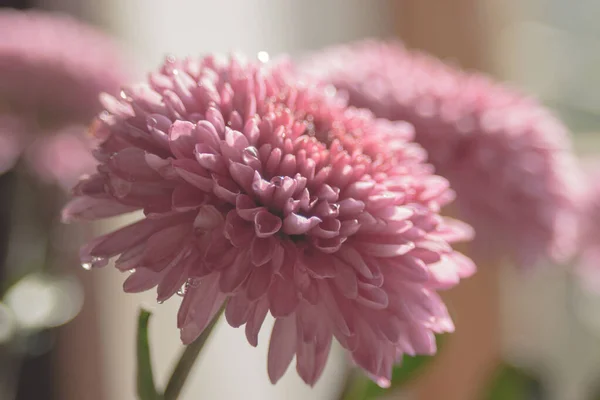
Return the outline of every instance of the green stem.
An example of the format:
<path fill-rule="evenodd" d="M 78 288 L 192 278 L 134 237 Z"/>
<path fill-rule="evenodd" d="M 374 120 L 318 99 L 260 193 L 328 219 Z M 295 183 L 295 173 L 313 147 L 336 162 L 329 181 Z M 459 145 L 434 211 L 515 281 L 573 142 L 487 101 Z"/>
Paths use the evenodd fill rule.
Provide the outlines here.
<path fill-rule="evenodd" d="M 184 385 L 196 361 L 212 331 L 222 313 L 224 308 L 222 308 L 214 317 L 198 338 L 184 349 L 171 375 L 163 396 L 163 400 L 177 400 Z"/>
<path fill-rule="evenodd" d="M 148 333 L 148 325 L 151 314 L 148 310 L 140 309 L 138 320 L 137 355 L 137 391 L 140 400 L 159 400 L 160 398 L 155 388 L 150 353 Z"/>
<path fill-rule="evenodd" d="M 368 387 L 369 381 L 363 374 L 353 369 L 347 376 L 344 388 L 340 395 L 339 400 L 364 400 L 366 392 Z"/>

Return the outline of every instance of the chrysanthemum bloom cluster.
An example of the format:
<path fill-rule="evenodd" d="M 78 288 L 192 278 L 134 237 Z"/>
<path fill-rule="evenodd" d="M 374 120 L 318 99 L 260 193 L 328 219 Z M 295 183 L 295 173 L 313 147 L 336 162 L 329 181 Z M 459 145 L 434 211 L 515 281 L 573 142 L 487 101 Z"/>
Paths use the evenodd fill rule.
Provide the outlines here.
<path fill-rule="evenodd" d="M 580 276 L 582 284 L 587 288 L 595 292 L 600 292 L 600 164 L 598 160 L 588 161 L 584 169 L 587 172 L 586 177 L 586 190 L 583 197 L 581 212 L 581 218 L 579 242 L 579 246 L 580 253 L 576 273 Z"/>
<path fill-rule="evenodd" d="M 58 131 L 63 138 L 69 132 L 76 136 L 85 136 L 85 128 L 74 125 L 86 123 L 102 109 L 98 97 L 101 92 L 117 93 L 120 84 L 126 76 L 124 64 L 117 47 L 113 41 L 100 32 L 69 17 L 58 14 L 30 11 L 2 10 L 0 14 L 0 113 L 22 120 L 23 129 L 17 134 L 2 134 L 2 142 L 11 142 L 10 147 L 14 150 L 0 162 L 4 170 L 10 167 L 27 147 L 39 137 L 51 135 Z M 90 168 L 89 147 L 79 146 L 82 151 L 74 150 L 76 146 L 68 145 L 64 148 L 56 143 L 75 143 L 77 137 L 67 140 L 55 140 L 53 148 L 56 157 L 60 156 L 61 162 L 57 170 L 49 172 L 62 184 L 67 185 L 74 182 L 68 177 L 79 175 Z M 66 164 L 72 165 L 65 177 L 61 172 Z M 78 163 L 67 160 L 72 158 L 82 160 L 87 157 L 87 161 Z M 7 127 L 0 127 L 0 132 L 8 132 Z"/>
<path fill-rule="evenodd" d="M 571 151 L 567 130 L 561 123 L 535 101 L 500 85 L 481 75 L 464 73 L 432 57 L 405 49 L 400 44 L 367 41 L 325 50 L 322 54 L 311 55 L 301 67 L 304 73 L 331 83 L 347 96 L 351 105 L 368 108 L 378 117 L 406 121 L 415 125 L 416 141 L 424 147 L 437 173 L 448 179 L 457 194 L 457 215 L 473 226 L 478 234 L 472 251 L 486 261 L 498 261 L 508 257 L 521 266 L 528 266 L 548 258 L 561 260 L 573 252 L 577 228 L 576 202 L 580 192 L 580 174 Z"/>
<path fill-rule="evenodd" d="M 470 226 L 438 216 L 439 208 L 454 198 L 445 179 L 432 175 L 421 147 L 406 140 L 413 134 L 410 125 L 374 119 L 369 111 L 348 108 L 322 86 L 299 82 L 282 67 L 246 62 L 238 57 L 222 59 L 210 56 L 201 59 L 167 60 L 159 71 L 150 75 L 147 83 L 124 88 L 120 98 L 103 98 L 108 113 L 102 114 L 94 127 L 96 136 L 103 141 L 94 154 L 101 164 L 96 174 L 77 185 L 75 198 L 65 210 L 65 219 L 92 220 L 142 209 L 146 218 L 93 241 L 81 251 L 86 266 L 102 266 L 115 256 L 117 269 L 132 272 L 123 285 L 126 292 L 141 292 L 157 286 L 159 302 L 180 291 L 183 297 L 177 320 L 184 344 L 195 340 L 224 303 L 226 320 L 234 327 L 245 325 L 247 340 L 254 346 L 267 311 L 276 318 L 270 341 L 267 372 L 274 383 L 284 374 L 295 354 L 298 373 L 307 384 L 314 384 L 323 371 L 333 336 L 347 349 L 355 361 L 383 385 L 390 379 L 392 364 L 403 354 L 430 354 L 435 352 L 434 332 L 452 331 L 453 324 L 435 290 L 450 287 L 475 271 L 471 260 L 452 250 L 450 243 L 471 237 Z"/>

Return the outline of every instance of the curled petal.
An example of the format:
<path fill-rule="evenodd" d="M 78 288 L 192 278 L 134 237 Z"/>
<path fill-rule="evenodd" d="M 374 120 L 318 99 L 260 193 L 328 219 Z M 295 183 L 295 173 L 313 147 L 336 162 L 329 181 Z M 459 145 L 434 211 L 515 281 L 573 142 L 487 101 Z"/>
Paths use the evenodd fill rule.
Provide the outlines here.
<path fill-rule="evenodd" d="M 216 196 L 225 201 L 231 204 L 235 204 L 237 195 L 240 194 L 240 189 L 238 185 L 231 179 L 224 177 L 220 175 L 213 174 L 212 176 L 214 181 L 213 192 Z"/>
<path fill-rule="evenodd" d="M 238 215 L 242 218 L 247 221 L 254 221 L 256 214 L 267 209 L 264 207 L 258 207 L 254 201 L 247 195 L 243 194 L 239 194 L 236 199 L 236 208 Z"/>
<path fill-rule="evenodd" d="M 305 233 L 320 223 L 321 219 L 317 217 L 311 217 L 307 218 L 297 214 L 291 214 L 284 218 L 283 225 L 283 230 L 286 234 L 291 235 L 297 235 Z"/>
<path fill-rule="evenodd" d="M 278 232 L 281 228 L 282 222 L 280 218 L 272 214 L 267 211 L 260 211 L 255 215 L 254 222 L 255 230 L 257 237 L 261 238 L 265 238 L 273 235 Z"/>
<path fill-rule="evenodd" d="M 218 227 L 222 225 L 224 221 L 222 215 L 214 206 L 210 205 L 202 205 L 198 210 L 198 212 L 194 221 L 194 228 L 204 231 L 209 231 Z"/>
<path fill-rule="evenodd" d="M 226 165 L 224 157 L 219 154 L 214 153 L 212 149 L 204 145 L 200 144 L 196 144 L 194 154 L 195 154 L 195 158 L 199 164 L 201 166 L 207 170 L 213 172 L 223 174 L 226 172 Z"/>
<path fill-rule="evenodd" d="M 196 135 L 195 125 L 193 123 L 186 121 L 175 121 L 170 127 L 168 135 L 169 139 L 169 144 L 172 152 L 179 158 L 190 158 L 193 156 L 195 144 L 197 143 L 198 138 Z"/>

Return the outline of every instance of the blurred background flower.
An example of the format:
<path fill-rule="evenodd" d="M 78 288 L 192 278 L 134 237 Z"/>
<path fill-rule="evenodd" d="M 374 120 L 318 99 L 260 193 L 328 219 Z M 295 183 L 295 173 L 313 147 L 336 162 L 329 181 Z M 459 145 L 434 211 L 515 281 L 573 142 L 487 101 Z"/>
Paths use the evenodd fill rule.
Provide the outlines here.
<path fill-rule="evenodd" d="M 300 69 L 310 76 L 318 77 L 335 85 L 353 106 L 369 108 L 379 117 L 394 120 L 405 120 L 415 125 L 416 141 L 424 146 L 437 173 L 445 177 L 457 188 L 457 208 L 445 211 L 464 218 L 475 227 L 476 240 L 468 251 L 485 268 L 495 268 L 507 262 L 527 269 L 544 261 L 564 261 L 574 254 L 577 245 L 580 205 L 582 194 L 582 178 L 571 146 L 569 133 L 562 123 L 536 102 L 479 74 L 464 72 L 428 55 L 408 50 L 399 43 L 379 42 L 371 40 L 333 48 L 308 57 Z M 441 371 L 444 360 L 447 366 L 438 378 L 450 382 L 459 375 L 453 367 L 471 346 L 466 339 L 470 334 L 481 337 L 480 343 L 488 342 L 482 350 L 472 357 L 474 367 L 470 380 L 483 381 L 500 355 L 500 326 L 496 271 L 481 271 L 476 278 L 477 289 L 488 288 L 482 300 L 472 299 L 472 312 L 461 309 L 457 313 L 462 329 L 450 339 L 443 358 L 433 367 Z M 438 394 L 429 393 L 425 396 L 435 397 L 444 393 L 447 399 L 473 398 L 472 394 L 452 392 L 433 381 L 422 387 L 437 387 Z M 489 321 L 484 324 L 473 324 L 474 311 L 488 314 Z M 454 293 L 470 296 L 467 288 L 458 288 Z M 461 301 L 450 297 L 450 304 L 455 305 Z M 488 354 L 489 360 L 481 358 L 483 354 Z"/>
<path fill-rule="evenodd" d="M 470 252 L 479 260 L 490 263 L 507 262 L 523 267 L 531 267 L 543 261 L 564 261 L 573 255 L 576 246 L 578 217 L 582 187 L 582 179 L 566 127 L 547 110 L 535 101 L 480 74 L 464 72 L 428 55 L 408 50 L 399 43 L 364 41 L 309 55 L 299 69 L 308 75 L 322 79 L 335 85 L 353 106 L 371 109 L 380 118 L 410 122 L 415 127 L 416 141 L 424 147 L 437 173 L 447 178 L 457 191 L 456 214 L 473 225 L 477 234 Z"/>
<path fill-rule="evenodd" d="M 105 91 L 116 93 L 126 75 L 122 57 L 115 42 L 104 33 L 65 14 L 34 11 L 3 10 L 0 14 L 0 69 L 1 76 L 0 87 L 3 107 L 18 114 L 22 113 L 43 122 L 49 126 L 75 122 L 87 123 L 100 107 L 98 94 Z"/>
<path fill-rule="evenodd" d="M 87 124 L 100 108 L 99 93 L 117 93 L 120 85 L 127 75 L 127 68 L 116 43 L 103 33 L 66 15 L 36 11 L 2 10 L 0 14 L 0 112 L 20 121 L 21 127 L 16 130 L 5 127 L 0 131 L 3 135 L 1 140 L 6 143 L 5 158 L 0 161 L 4 171 L 18 160 L 19 149 L 28 153 L 26 158 L 32 172 L 37 173 L 42 180 L 61 184 L 68 189 L 83 172 L 92 172 L 94 164 L 90 156 L 90 145 L 86 146 L 85 129 L 81 124 Z M 56 138 L 48 138 L 56 134 Z"/>

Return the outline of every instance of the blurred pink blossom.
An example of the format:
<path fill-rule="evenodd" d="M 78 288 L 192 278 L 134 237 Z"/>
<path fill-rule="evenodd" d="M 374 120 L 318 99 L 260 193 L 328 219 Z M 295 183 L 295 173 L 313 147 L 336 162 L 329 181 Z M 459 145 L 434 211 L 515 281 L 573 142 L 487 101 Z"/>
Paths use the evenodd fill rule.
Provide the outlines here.
<path fill-rule="evenodd" d="M 63 184 L 74 181 L 72 177 L 80 172 L 83 166 L 91 167 L 88 146 L 83 144 L 86 130 L 82 127 L 102 108 L 98 98 L 101 92 L 117 93 L 121 82 L 126 80 L 127 68 L 116 44 L 107 35 L 68 16 L 38 11 L 1 10 L 0 15 L 0 113 L 7 115 L 0 120 L 0 141 L 7 146 L 0 154 L 5 157 L 0 162 L 5 169 L 14 164 L 20 152 L 33 143 L 35 148 L 27 151 L 27 160 L 33 163 L 33 169 L 45 179 L 51 178 Z M 16 129 L 5 123 L 8 118 L 21 120 L 22 129 Z M 73 135 L 80 135 L 82 144 L 75 146 L 75 139 L 65 139 Z M 39 147 L 46 144 L 50 145 L 54 154 L 50 155 Z M 36 161 L 37 156 L 44 158 Z M 57 139 L 51 139 L 56 133 Z"/>
<path fill-rule="evenodd" d="M 581 190 L 581 176 L 570 146 L 569 132 L 561 122 L 537 102 L 482 75 L 463 72 L 427 55 L 408 50 L 398 43 L 366 41 L 327 49 L 321 53 L 309 55 L 299 68 L 306 74 L 333 84 L 354 106 L 369 108 L 377 117 L 407 121 L 415 125 L 416 139 L 427 151 L 437 173 L 447 178 L 457 193 L 457 210 L 451 211 L 473 226 L 477 233 L 472 253 L 483 260 L 494 261 L 512 260 L 521 266 L 528 266 L 549 258 L 560 262 L 574 253 L 577 231 L 577 208 Z"/>

